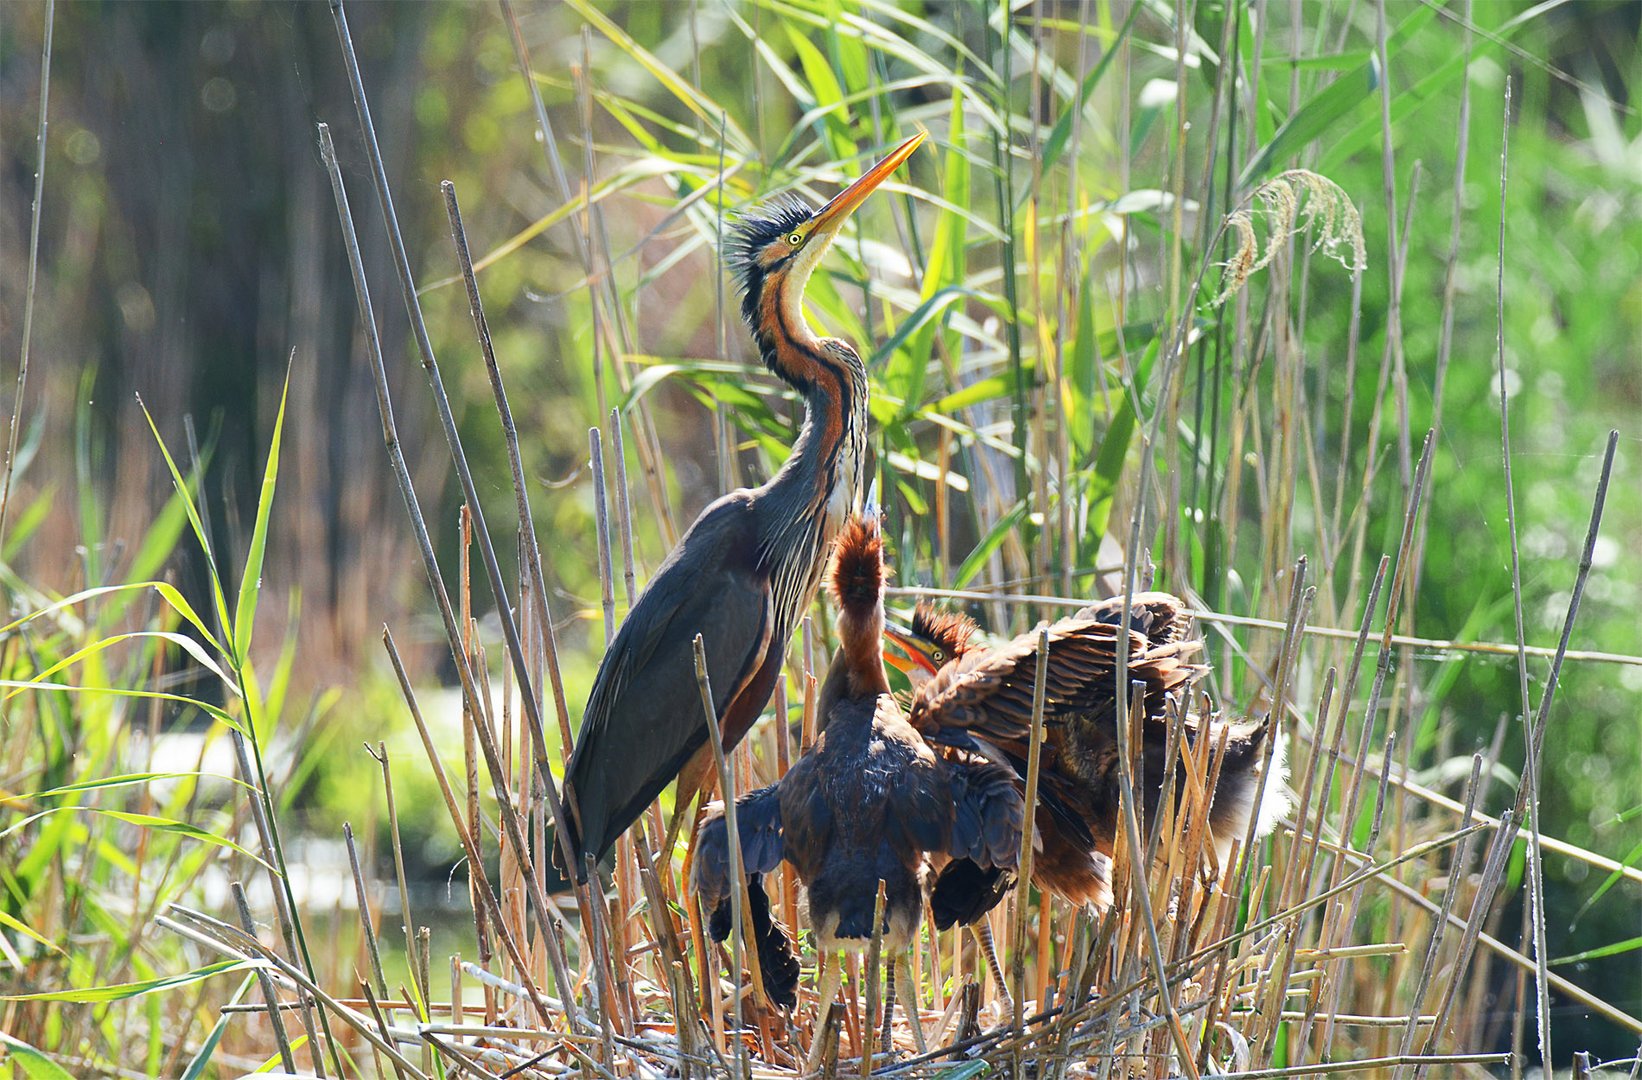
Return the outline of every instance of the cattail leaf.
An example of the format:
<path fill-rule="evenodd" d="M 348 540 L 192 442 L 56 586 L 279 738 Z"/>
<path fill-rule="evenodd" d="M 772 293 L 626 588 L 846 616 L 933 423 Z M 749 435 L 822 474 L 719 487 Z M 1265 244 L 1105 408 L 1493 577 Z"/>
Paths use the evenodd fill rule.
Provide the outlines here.
<path fill-rule="evenodd" d="M 237 778 L 217 773 L 194 771 L 171 771 L 167 772 L 145 772 L 93 778 L 88 780 L 55 787 L 19 797 L 26 801 L 118 787 L 129 786 L 167 780 L 196 778 L 210 778 L 228 781 L 253 790 Z"/>
<path fill-rule="evenodd" d="M 35 680 L 27 681 L 0 679 L 0 689 L 20 688 L 38 691 L 50 691 L 94 695 L 106 694 L 113 696 L 176 702 L 199 709 L 218 721 L 235 730 L 245 732 L 240 722 L 221 708 L 199 699 L 166 692 L 102 686 L 84 686 Z"/>
<path fill-rule="evenodd" d="M 788 24 L 788 36 L 799 58 L 816 112 L 824 118 L 824 127 L 819 134 L 824 137 L 833 156 L 841 160 L 853 157 L 855 150 L 854 142 L 850 137 L 847 119 L 842 108 L 843 90 L 826 58 L 807 37 Z"/>
<path fill-rule="evenodd" d="M 1100 449 L 1089 494 L 1089 518 L 1088 531 L 1093 538 L 1103 537 L 1108 529 L 1111 510 L 1137 424 L 1133 402 L 1145 386 L 1160 348 L 1160 339 L 1153 338 L 1135 369 L 1131 393 L 1121 393 Z"/>
<path fill-rule="evenodd" d="M 28 816 L 0 831 L 0 839 L 11 835 L 42 819 L 64 812 L 86 812 L 104 816 L 142 828 L 196 840 L 208 844 L 227 848 L 251 858 L 266 868 L 273 869 L 259 857 L 231 840 L 182 821 L 164 817 L 89 806 L 64 806 L 51 808 Z"/>
<path fill-rule="evenodd" d="M 729 143 L 738 156 L 750 156 L 754 143 L 735 121 L 727 119 L 726 111 L 646 49 L 589 0 L 567 0 L 568 4 L 590 24 L 655 78 L 657 82 L 714 131 L 723 123 Z"/>
<path fill-rule="evenodd" d="M 203 1076 L 234 1014 L 222 1010 L 216 1023 L 181 1075 L 181 1080 L 198 1080 Z M 253 985 L 256 977 L 253 972 L 245 978 L 229 1000 L 229 1004 L 238 1004 Z M 277 1053 L 269 1062 L 264 1064 L 257 1072 L 268 1072 L 281 1062 Z M 291 1045 L 294 1050 L 307 1041 L 305 1034 L 293 1040 Z"/>
<path fill-rule="evenodd" d="M 961 564 L 953 579 L 952 588 L 963 589 L 979 574 L 990 557 L 1025 517 L 1028 507 L 1026 501 L 1020 501 L 997 521 Z"/>
<path fill-rule="evenodd" d="M 1263 178 L 1283 161 L 1296 154 L 1344 116 L 1371 99 L 1382 77 L 1377 56 L 1371 56 L 1367 63 L 1343 75 L 1312 98 L 1282 125 L 1270 141 L 1260 148 L 1238 178 L 1237 190 L 1241 191 Z"/>
<path fill-rule="evenodd" d="M 1563 965 L 1619 955 L 1642 948 L 1642 935 L 1622 941 L 1616 942 L 1572 955 L 1554 959 L 1547 962 L 1552 966 Z"/>
<path fill-rule="evenodd" d="M 197 540 L 204 554 L 210 580 L 211 598 L 215 606 L 219 623 L 225 633 L 231 634 L 232 626 L 214 552 L 189 483 L 183 476 L 159 432 L 153 417 L 139 397 L 138 402 L 171 476 L 175 490 L 182 500 Z"/>
<path fill-rule="evenodd" d="M 33 940 L 37 943 L 62 955 L 67 955 L 63 950 L 30 926 L 0 909 L 0 925 L 11 929 Z"/>
<path fill-rule="evenodd" d="M 7 700 L 28 689 L 33 682 L 47 683 L 53 675 L 111 647 L 133 639 L 157 639 L 174 645 L 186 652 L 202 666 L 217 676 L 235 694 L 233 681 L 198 643 L 186 635 L 165 631 L 135 631 L 95 639 L 88 644 L 61 658 L 29 680 L 13 687 L 3 700 Z"/>

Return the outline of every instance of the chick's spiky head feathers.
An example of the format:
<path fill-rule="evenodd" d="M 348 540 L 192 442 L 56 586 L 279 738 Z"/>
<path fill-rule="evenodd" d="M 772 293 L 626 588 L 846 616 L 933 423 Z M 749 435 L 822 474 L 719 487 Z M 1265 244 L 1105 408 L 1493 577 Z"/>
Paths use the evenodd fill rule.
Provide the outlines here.
<path fill-rule="evenodd" d="M 836 542 L 829 585 L 833 598 L 841 610 L 848 614 L 864 618 L 880 607 L 889 570 L 886 565 L 882 535 L 876 518 L 857 515 L 847 521 Z"/>
<path fill-rule="evenodd" d="M 947 660 L 961 655 L 971 647 L 979 630 L 978 624 L 970 617 L 960 612 L 943 609 L 926 600 L 922 600 L 916 605 L 909 628 L 916 637 L 940 649 Z"/>

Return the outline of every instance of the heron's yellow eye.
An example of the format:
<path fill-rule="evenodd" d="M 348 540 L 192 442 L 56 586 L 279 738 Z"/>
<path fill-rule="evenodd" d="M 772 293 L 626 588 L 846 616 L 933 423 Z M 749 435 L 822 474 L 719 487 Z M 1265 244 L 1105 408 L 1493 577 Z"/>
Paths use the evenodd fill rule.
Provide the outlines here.
<path fill-rule="evenodd" d="M 944 662 L 945 656 L 944 651 L 937 649 L 932 651 L 932 659 L 937 663 Z"/>
<path fill-rule="evenodd" d="M 804 240 L 802 234 L 796 232 L 789 235 L 787 239 L 789 244 L 795 248 L 801 246 Z"/>

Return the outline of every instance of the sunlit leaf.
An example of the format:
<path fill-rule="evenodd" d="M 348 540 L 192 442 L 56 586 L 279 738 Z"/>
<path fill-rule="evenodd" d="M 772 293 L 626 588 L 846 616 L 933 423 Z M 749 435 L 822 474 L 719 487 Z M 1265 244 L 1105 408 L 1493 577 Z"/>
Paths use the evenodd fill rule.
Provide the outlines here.
<path fill-rule="evenodd" d="M 142 828 L 174 835 L 233 850 L 253 859 L 263 866 L 269 866 L 261 858 L 228 839 L 184 822 L 155 815 L 143 814 L 90 806 L 65 806 L 49 808 L 24 818 L 0 832 L 0 839 L 11 835 L 42 819 L 64 812 L 80 812 L 100 815 Z"/>
<path fill-rule="evenodd" d="M 63 657 L 5 696 L 8 701 L 34 682 L 46 683 L 56 673 L 128 640 L 157 639 L 172 644 L 185 651 L 199 663 L 218 677 L 233 692 L 233 681 L 198 643 L 185 635 L 162 631 L 138 631 L 99 638 Z"/>
<path fill-rule="evenodd" d="M 3 910 L 0 910 L 0 926 L 5 926 L 32 939 L 40 945 L 62 954 L 63 950 L 31 927 Z"/>
<path fill-rule="evenodd" d="M 6 1048 L 12 1061 L 16 1062 L 30 1080 L 74 1080 L 73 1074 L 64 1069 L 38 1049 L 0 1030 L 0 1044 Z"/>
<path fill-rule="evenodd" d="M 255 521 L 236 603 L 232 633 L 235 652 L 241 666 L 247 661 L 254 628 L 257 596 L 260 588 L 273 502 L 277 484 L 278 467 L 289 384 L 289 369 L 287 371 L 269 447 L 267 461 L 259 492 Z"/>
<path fill-rule="evenodd" d="M 992 555 L 1018 526 L 1027 514 L 1028 506 L 1025 502 L 1018 502 L 1010 511 L 1000 518 L 964 560 L 953 579 L 952 588 L 963 589 L 978 575 Z"/>
<path fill-rule="evenodd" d="M 251 959 L 236 959 L 221 961 L 182 973 L 159 978 L 106 986 L 12 995 L 0 995 L 0 1000 L 23 1001 L 49 1001 L 87 1004 L 112 1002 L 187 985 L 221 974 L 269 966 L 266 961 Z"/>

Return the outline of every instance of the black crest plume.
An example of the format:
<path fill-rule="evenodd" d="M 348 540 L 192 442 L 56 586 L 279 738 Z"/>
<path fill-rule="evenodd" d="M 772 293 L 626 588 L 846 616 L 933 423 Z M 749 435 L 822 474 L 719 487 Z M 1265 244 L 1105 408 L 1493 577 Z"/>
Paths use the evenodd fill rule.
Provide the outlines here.
<path fill-rule="evenodd" d="M 738 214 L 730 224 L 730 232 L 724 243 L 725 264 L 734 276 L 743 296 L 742 313 L 744 319 L 756 332 L 758 307 L 764 283 L 765 271 L 758 263 L 757 255 L 767 244 L 797 229 L 814 215 L 814 209 L 799 196 L 785 192 L 754 208 Z"/>

